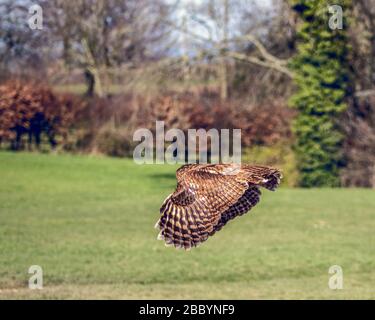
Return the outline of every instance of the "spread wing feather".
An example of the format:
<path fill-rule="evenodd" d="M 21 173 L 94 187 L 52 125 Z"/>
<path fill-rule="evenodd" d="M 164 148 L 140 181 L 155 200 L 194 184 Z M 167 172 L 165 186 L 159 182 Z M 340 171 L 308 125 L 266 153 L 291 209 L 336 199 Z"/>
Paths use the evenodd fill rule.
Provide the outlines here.
<path fill-rule="evenodd" d="M 247 212 L 259 202 L 261 193 L 258 187 L 254 186 L 250 186 L 245 192 L 239 200 L 239 201 L 232 206 L 221 215 L 221 218 L 218 223 L 215 227 L 215 231 L 219 231 L 227 222 L 236 217 L 244 214 Z"/>
<path fill-rule="evenodd" d="M 167 245 L 172 245 L 178 248 L 189 249 L 198 245 L 219 230 L 230 220 L 245 213 L 258 203 L 260 198 L 259 185 L 273 191 L 280 182 L 281 176 L 280 172 L 276 169 L 261 166 L 237 165 L 230 164 L 208 165 L 191 164 L 183 166 L 176 171 L 177 183 L 176 191 L 166 198 L 160 209 L 161 217 L 156 225 L 160 230 L 158 238 L 164 240 Z"/>

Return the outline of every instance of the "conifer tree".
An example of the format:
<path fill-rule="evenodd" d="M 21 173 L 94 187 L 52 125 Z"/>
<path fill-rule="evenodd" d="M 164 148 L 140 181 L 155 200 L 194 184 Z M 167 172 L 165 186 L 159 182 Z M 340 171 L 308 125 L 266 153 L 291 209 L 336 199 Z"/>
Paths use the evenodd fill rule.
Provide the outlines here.
<path fill-rule="evenodd" d="M 328 0 L 291 0 L 292 7 L 298 14 L 301 19 L 298 31 L 299 41 L 296 54 L 290 65 L 294 73 L 297 91 L 291 99 L 291 105 L 298 110 L 298 115 L 292 127 L 296 137 L 295 150 L 297 156 L 300 175 L 300 185 L 304 187 L 319 187 L 324 186 L 333 187 L 339 185 L 339 170 L 343 163 L 342 143 L 343 136 L 339 128 L 338 120 L 341 113 L 347 109 L 346 99 L 350 94 L 350 75 L 349 58 L 350 48 L 348 42 L 348 26 L 351 4 L 351 0 L 338 0 L 334 3 L 342 7 L 342 29 L 340 29 L 340 12 L 330 12 Z"/>

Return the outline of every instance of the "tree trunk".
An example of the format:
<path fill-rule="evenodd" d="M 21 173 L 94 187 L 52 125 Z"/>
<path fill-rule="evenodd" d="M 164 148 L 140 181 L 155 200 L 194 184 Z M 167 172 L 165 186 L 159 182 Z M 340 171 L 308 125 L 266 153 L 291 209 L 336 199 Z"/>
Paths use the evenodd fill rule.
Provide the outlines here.
<path fill-rule="evenodd" d="M 99 97 L 103 97 L 103 90 L 99 72 L 93 55 L 86 39 L 82 39 L 82 44 L 85 50 L 86 62 L 85 76 L 87 81 L 88 86 L 87 91 L 87 95 L 92 96 L 93 96 L 95 92 Z"/>
<path fill-rule="evenodd" d="M 86 81 L 87 87 L 85 95 L 88 97 L 92 97 L 94 96 L 95 86 L 95 78 L 94 76 L 89 69 L 86 69 L 84 73 Z"/>
<path fill-rule="evenodd" d="M 220 69 L 220 96 L 223 101 L 227 100 L 228 96 L 228 75 L 227 64 L 226 55 L 225 53 L 227 49 L 228 41 L 228 31 L 229 9 L 229 0 L 223 0 L 224 11 L 223 28 L 223 51 L 221 56 Z"/>

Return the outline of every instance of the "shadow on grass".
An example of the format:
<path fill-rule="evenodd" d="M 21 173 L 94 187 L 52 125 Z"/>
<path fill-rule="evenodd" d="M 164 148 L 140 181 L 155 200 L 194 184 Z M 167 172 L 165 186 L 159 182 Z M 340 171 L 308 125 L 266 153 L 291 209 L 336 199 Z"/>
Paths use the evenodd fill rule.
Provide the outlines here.
<path fill-rule="evenodd" d="M 152 173 L 154 174 L 150 174 L 149 177 L 156 179 L 161 179 L 172 180 L 169 182 L 173 181 L 176 181 L 176 177 L 175 173 Z"/>
<path fill-rule="evenodd" d="M 169 189 L 175 187 L 177 182 L 176 179 L 175 173 L 154 173 L 147 176 L 152 180 L 158 183 L 158 187 L 164 189 Z"/>

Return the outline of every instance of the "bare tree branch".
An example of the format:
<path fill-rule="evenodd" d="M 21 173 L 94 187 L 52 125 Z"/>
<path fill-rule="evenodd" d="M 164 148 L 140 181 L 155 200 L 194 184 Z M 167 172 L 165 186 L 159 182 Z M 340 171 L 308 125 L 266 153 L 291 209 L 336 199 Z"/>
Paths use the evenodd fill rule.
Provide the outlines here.
<path fill-rule="evenodd" d="M 371 89 L 367 90 L 364 90 L 355 92 L 354 96 L 355 95 L 357 97 L 366 97 L 370 96 L 375 95 L 375 89 Z"/>
<path fill-rule="evenodd" d="M 293 74 L 288 68 L 273 62 L 274 61 L 265 61 L 261 60 L 258 58 L 253 56 L 249 56 L 245 54 L 236 52 L 235 52 L 230 51 L 226 52 L 226 55 L 235 59 L 250 63 L 256 64 L 267 68 L 271 68 L 289 76 L 291 78 L 293 78 Z"/>
<path fill-rule="evenodd" d="M 287 66 L 288 60 L 280 59 L 270 54 L 260 41 L 254 36 L 250 34 L 243 36 L 231 39 L 227 39 L 226 42 L 239 42 L 248 41 L 255 45 L 255 46 L 265 60 L 262 60 L 257 57 L 248 55 L 238 52 L 229 50 L 228 48 L 224 48 L 228 45 L 226 43 L 214 41 L 201 35 L 181 27 L 171 22 L 167 21 L 165 23 L 179 31 L 193 38 L 202 42 L 212 44 L 216 48 L 222 49 L 226 49 L 224 55 L 232 58 L 250 63 L 256 64 L 267 68 L 271 68 L 289 76 L 291 78 L 293 78 L 293 74 Z"/>
<path fill-rule="evenodd" d="M 231 42 L 239 42 L 248 41 L 255 45 L 255 46 L 266 60 L 273 61 L 273 62 L 278 64 L 279 65 L 285 66 L 288 64 L 288 60 L 282 59 L 280 59 L 269 53 L 262 43 L 254 36 L 252 34 L 249 34 L 242 36 L 229 40 Z"/>

